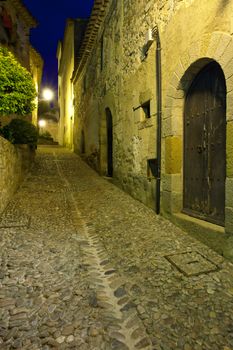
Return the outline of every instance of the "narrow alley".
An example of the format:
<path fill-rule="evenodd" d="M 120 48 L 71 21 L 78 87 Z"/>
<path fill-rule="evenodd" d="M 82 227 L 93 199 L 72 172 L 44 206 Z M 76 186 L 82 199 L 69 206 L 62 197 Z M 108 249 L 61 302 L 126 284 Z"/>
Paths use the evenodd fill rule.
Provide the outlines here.
<path fill-rule="evenodd" d="M 59 147 L 40 147 L 34 167 L 4 212 L 0 222 L 1 269 L 0 274 L 0 350 L 13 349 L 43 350 L 56 349 L 99 350 L 129 350 L 138 349 L 171 350 L 233 350 L 233 273 L 232 264 L 161 217 L 156 216 L 154 212 L 125 193 L 89 168 L 77 155 Z"/>

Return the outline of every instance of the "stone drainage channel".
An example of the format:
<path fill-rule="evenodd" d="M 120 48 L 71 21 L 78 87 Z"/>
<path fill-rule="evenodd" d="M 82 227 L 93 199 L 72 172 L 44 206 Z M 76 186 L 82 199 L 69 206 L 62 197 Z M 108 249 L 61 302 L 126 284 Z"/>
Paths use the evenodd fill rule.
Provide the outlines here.
<path fill-rule="evenodd" d="M 116 271 L 109 263 L 106 251 L 99 241 L 98 237 L 92 228 L 88 228 L 84 220 L 81 216 L 72 192 L 72 188 L 68 180 L 64 175 L 59 165 L 59 162 L 54 152 L 55 163 L 60 177 L 64 184 L 67 200 L 70 204 L 71 208 L 71 218 L 76 229 L 79 235 L 74 235 L 72 238 L 80 242 L 84 251 L 85 261 L 90 278 L 90 284 L 96 292 L 93 292 L 92 305 L 102 307 L 106 312 L 106 316 L 110 313 L 112 318 L 114 318 L 116 325 L 113 330 L 109 329 L 109 336 L 116 340 L 112 345 L 112 349 L 123 350 L 133 350 L 139 349 L 152 350 L 152 344 L 150 339 L 141 320 L 138 316 L 135 308 L 128 307 L 131 303 L 126 291 L 121 286 L 121 279 L 117 275 Z"/>

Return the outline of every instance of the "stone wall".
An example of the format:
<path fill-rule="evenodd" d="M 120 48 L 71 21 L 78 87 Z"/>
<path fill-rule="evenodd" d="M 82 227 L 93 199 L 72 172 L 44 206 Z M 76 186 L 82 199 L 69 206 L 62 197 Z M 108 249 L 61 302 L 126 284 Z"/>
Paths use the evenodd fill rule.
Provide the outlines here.
<path fill-rule="evenodd" d="M 104 22 L 100 29 L 96 43 L 84 70 L 74 86 L 75 102 L 74 145 L 75 150 L 80 154 L 80 148 L 83 143 L 83 134 L 85 139 L 86 157 L 93 159 L 93 167 L 98 169 L 102 174 L 106 174 L 106 147 L 106 108 L 110 109 L 113 120 L 113 142 L 114 176 L 125 190 L 151 207 L 155 209 L 155 179 L 150 174 L 147 160 L 156 158 L 156 111 L 155 44 L 149 51 L 146 57 L 144 49 L 146 32 L 158 23 L 161 31 L 165 29 L 172 17 L 182 6 L 186 8 L 194 1 L 121 1 L 111 0 Z M 143 109 L 138 107 L 150 101 L 150 118 L 146 118 Z M 104 50 L 101 55 L 101 45 Z"/>
<path fill-rule="evenodd" d="M 107 152 L 106 109 L 110 109 L 113 121 L 113 175 L 119 182 L 123 189 L 150 207 L 155 208 L 155 187 L 156 179 L 151 174 L 148 164 L 148 159 L 155 159 L 157 155 L 156 143 L 157 115 L 156 88 L 156 39 L 145 54 L 145 39 L 147 31 L 158 25 L 162 49 L 162 175 L 161 200 L 162 212 L 166 215 L 175 215 L 183 210 L 183 117 L 185 98 L 188 89 L 196 75 L 207 63 L 214 61 L 219 64 L 226 78 L 227 94 L 227 149 L 226 210 L 226 232 L 233 233 L 232 175 L 233 151 L 232 117 L 233 113 L 233 44 L 232 40 L 233 28 L 233 0 L 162 0 L 158 1 L 146 0 L 127 0 L 121 1 L 111 0 L 105 19 L 100 27 L 97 39 L 87 62 L 74 87 L 75 101 L 75 113 L 74 138 L 75 150 L 80 151 L 84 134 L 86 155 L 97 154 L 95 164 L 102 174 L 106 174 Z M 150 102 L 150 119 L 146 115 L 143 106 Z"/>
<path fill-rule="evenodd" d="M 21 145 L 15 146 L 10 143 L 6 140 L 0 136 L 0 215 L 8 203 L 10 199 L 16 190 L 28 171 L 34 159 L 34 151 L 31 151 L 27 145 Z"/>
<path fill-rule="evenodd" d="M 59 43 L 58 58 L 58 68 L 59 72 L 58 81 L 58 93 L 60 113 L 59 128 L 59 137 L 58 135 L 59 144 L 63 145 L 69 148 L 72 148 L 73 116 L 73 95 L 71 81 L 72 76 L 74 68 L 74 21 L 70 19 L 67 21 L 65 33 L 62 45 Z"/>
<path fill-rule="evenodd" d="M 79 152 L 82 142 L 81 138 L 84 133 L 86 154 L 88 159 L 93 159 L 93 167 L 98 169 L 103 174 L 107 173 L 106 157 L 106 108 L 110 109 L 113 120 L 113 141 L 114 177 L 120 182 L 121 186 L 135 197 L 140 199 L 154 208 L 154 179 L 147 179 L 147 158 L 154 158 L 155 148 L 154 141 L 155 129 L 154 125 L 155 113 L 154 100 L 151 106 L 151 120 L 146 120 L 140 110 L 134 112 L 133 108 L 153 97 L 155 81 L 150 85 L 148 79 L 149 75 L 145 67 L 137 67 L 141 56 L 140 50 L 135 54 L 126 50 L 128 40 L 132 41 L 128 35 L 128 29 L 124 22 L 126 20 L 123 14 L 122 2 L 112 1 L 103 26 L 99 34 L 94 52 L 88 63 L 88 69 L 78 81 L 75 86 L 75 125 L 80 126 L 74 129 L 74 136 L 75 150 Z M 101 39 L 103 43 L 102 64 L 101 61 Z M 149 65 L 149 69 L 154 70 L 154 61 Z M 126 62 L 126 57 L 130 57 L 131 62 Z M 136 46 L 140 45 L 135 40 Z M 132 74 L 135 81 L 132 81 Z"/>

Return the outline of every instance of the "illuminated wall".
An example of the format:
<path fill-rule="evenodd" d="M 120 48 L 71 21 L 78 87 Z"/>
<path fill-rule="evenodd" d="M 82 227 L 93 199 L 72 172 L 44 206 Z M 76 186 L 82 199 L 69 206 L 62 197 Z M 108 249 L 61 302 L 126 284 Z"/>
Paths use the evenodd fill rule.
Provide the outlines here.
<path fill-rule="evenodd" d="M 43 66 L 43 61 L 39 53 L 32 47 L 30 47 L 30 69 L 37 93 L 38 94 L 39 93 L 42 76 Z M 35 125 L 37 125 L 38 117 L 38 96 L 35 101 L 36 107 L 34 111 L 32 113 L 32 123 Z"/>
<path fill-rule="evenodd" d="M 161 212 L 175 220 L 182 215 L 183 205 L 183 172 L 184 106 L 188 88 L 200 70 L 209 62 L 216 62 L 221 68 L 226 79 L 227 99 L 226 175 L 225 227 L 215 229 L 219 232 L 233 233 L 233 205 L 232 201 L 233 185 L 233 133 L 233 102 L 233 44 L 232 40 L 233 28 L 233 0 L 216 0 L 206 1 L 200 0 L 122 1 L 103 1 L 108 4 L 104 17 L 102 7 L 98 8 L 98 1 L 90 21 L 91 25 L 86 36 L 78 70 L 75 79 L 74 91 L 75 103 L 75 123 L 74 127 L 75 141 L 74 149 L 80 153 L 85 138 L 85 156 L 88 162 L 102 174 L 106 174 L 106 109 L 111 111 L 113 122 L 113 175 L 124 190 L 147 205 L 154 209 L 157 197 L 155 184 L 157 180 L 150 167 L 150 160 L 157 159 L 157 118 L 156 53 L 157 41 L 155 35 L 149 48 L 145 46 L 148 31 L 158 26 L 161 44 L 162 80 L 162 133 L 161 146 L 162 150 L 161 169 Z M 201 220 L 197 221 L 197 225 L 202 222 L 202 231 L 206 227 Z"/>

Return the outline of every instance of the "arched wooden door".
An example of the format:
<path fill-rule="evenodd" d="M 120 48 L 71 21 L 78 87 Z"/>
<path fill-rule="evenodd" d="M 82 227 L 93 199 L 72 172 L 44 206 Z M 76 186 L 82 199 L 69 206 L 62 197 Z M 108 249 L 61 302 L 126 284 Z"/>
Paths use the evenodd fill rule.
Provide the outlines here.
<path fill-rule="evenodd" d="M 107 108 L 106 111 L 106 118 L 107 136 L 107 175 L 110 177 L 114 176 L 113 175 L 113 129 L 112 116 L 111 112 L 109 108 Z"/>
<path fill-rule="evenodd" d="M 225 214 L 225 189 L 226 167 L 226 87 L 224 75 L 220 67 L 217 63 L 214 62 L 207 65 L 196 77 L 189 90 L 186 98 L 184 116 L 184 211 L 190 215 L 224 226 Z"/>

